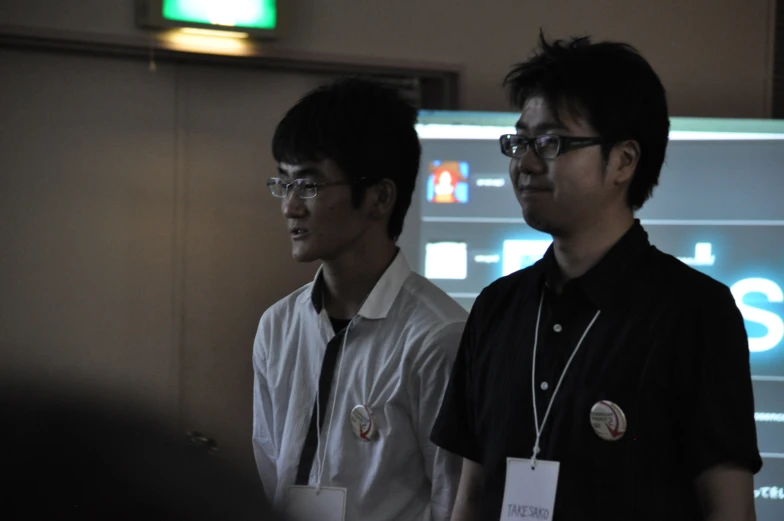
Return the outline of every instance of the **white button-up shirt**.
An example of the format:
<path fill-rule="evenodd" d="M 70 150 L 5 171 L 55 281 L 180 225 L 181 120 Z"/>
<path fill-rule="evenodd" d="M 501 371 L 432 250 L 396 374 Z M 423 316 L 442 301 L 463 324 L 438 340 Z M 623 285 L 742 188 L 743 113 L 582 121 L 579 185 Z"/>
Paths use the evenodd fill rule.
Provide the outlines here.
<path fill-rule="evenodd" d="M 426 279 L 411 271 L 402 251 L 398 255 L 371 292 L 347 332 L 347 340 L 339 353 L 330 393 L 320 435 L 319 448 L 311 469 L 309 485 L 317 485 L 320 463 L 324 461 L 321 486 L 346 488 L 346 521 L 449 521 L 461 470 L 461 459 L 431 444 L 429 436 L 445 390 L 467 316 L 467 311 Z M 257 466 L 266 492 L 275 505 L 283 506 L 287 487 L 294 483 L 316 396 L 322 362 L 328 342 L 336 335 L 321 302 L 321 268 L 314 280 L 272 306 L 262 316 L 254 345 L 254 417 L 253 444 Z M 352 408 L 364 403 L 372 410 L 379 433 L 374 441 L 360 440 L 353 432 L 349 418 Z"/>

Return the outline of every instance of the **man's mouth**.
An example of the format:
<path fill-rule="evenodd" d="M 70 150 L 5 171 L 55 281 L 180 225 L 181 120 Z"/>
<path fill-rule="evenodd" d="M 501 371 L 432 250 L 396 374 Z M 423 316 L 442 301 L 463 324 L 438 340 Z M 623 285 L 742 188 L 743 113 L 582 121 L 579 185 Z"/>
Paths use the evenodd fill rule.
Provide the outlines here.
<path fill-rule="evenodd" d="M 549 188 L 540 186 L 523 185 L 519 186 L 518 185 L 518 190 L 523 193 L 528 192 L 544 192 L 549 191 Z"/>
<path fill-rule="evenodd" d="M 308 230 L 302 227 L 293 227 L 291 228 L 290 229 L 290 233 L 291 237 L 296 239 L 304 237 L 308 232 Z"/>

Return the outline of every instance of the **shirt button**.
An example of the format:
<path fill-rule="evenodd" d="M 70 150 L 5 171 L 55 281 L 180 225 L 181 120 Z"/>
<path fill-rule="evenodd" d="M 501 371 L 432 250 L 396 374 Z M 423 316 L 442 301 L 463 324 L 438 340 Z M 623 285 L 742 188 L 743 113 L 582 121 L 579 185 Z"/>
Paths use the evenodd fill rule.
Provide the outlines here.
<path fill-rule="evenodd" d="M 557 333 L 562 331 L 562 327 L 560 324 L 556 324 L 553 326 L 553 330 Z"/>
<path fill-rule="evenodd" d="M 543 381 L 540 385 L 541 390 L 545 391 L 549 388 L 549 384 L 547 382 Z"/>

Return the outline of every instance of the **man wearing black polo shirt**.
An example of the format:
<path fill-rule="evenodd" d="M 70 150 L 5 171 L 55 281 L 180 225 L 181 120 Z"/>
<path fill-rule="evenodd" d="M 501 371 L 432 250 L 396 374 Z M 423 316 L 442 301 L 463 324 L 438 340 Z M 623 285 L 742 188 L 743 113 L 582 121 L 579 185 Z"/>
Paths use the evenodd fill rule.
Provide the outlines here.
<path fill-rule="evenodd" d="M 547 43 L 542 36 L 538 53 L 513 69 L 504 81 L 520 114 L 516 134 L 501 136 L 501 151 L 511 158 L 510 175 L 525 221 L 533 228 L 553 235 L 553 244 L 540 262 L 496 281 L 482 291 L 471 311 L 444 401 L 431 436 L 436 444 L 465 458 L 452 521 L 511 519 L 586 520 L 753 521 L 753 475 L 762 467 L 756 440 L 747 338 L 744 322 L 728 288 L 654 248 L 634 214 L 651 195 L 659 177 L 668 138 L 669 120 L 664 88 L 649 64 L 629 45 L 607 42 L 594 44 L 585 38 Z"/>

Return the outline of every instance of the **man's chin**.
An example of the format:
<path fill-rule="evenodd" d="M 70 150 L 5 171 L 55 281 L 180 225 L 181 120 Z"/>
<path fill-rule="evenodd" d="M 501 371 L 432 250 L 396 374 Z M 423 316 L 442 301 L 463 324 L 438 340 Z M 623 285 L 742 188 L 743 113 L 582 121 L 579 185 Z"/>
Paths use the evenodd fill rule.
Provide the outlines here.
<path fill-rule="evenodd" d="M 292 258 L 295 262 L 304 263 L 308 263 L 317 261 L 320 257 L 313 252 L 295 247 L 292 250 Z"/>
<path fill-rule="evenodd" d="M 527 211 L 524 209 L 522 213 L 523 218 L 527 225 L 533 229 L 545 233 L 549 233 L 549 228 L 547 220 L 540 215 L 535 212 L 531 211 Z"/>
<path fill-rule="evenodd" d="M 292 257 L 295 262 L 302 263 L 310 263 L 319 260 L 317 257 L 302 255 L 293 254 Z"/>
<path fill-rule="evenodd" d="M 529 227 L 539 232 L 544 233 L 553 237 L 560 237 L 565 235 L 565 230 L 560 223 L 536 214 L 523 212 L 523 219 Z"/>

